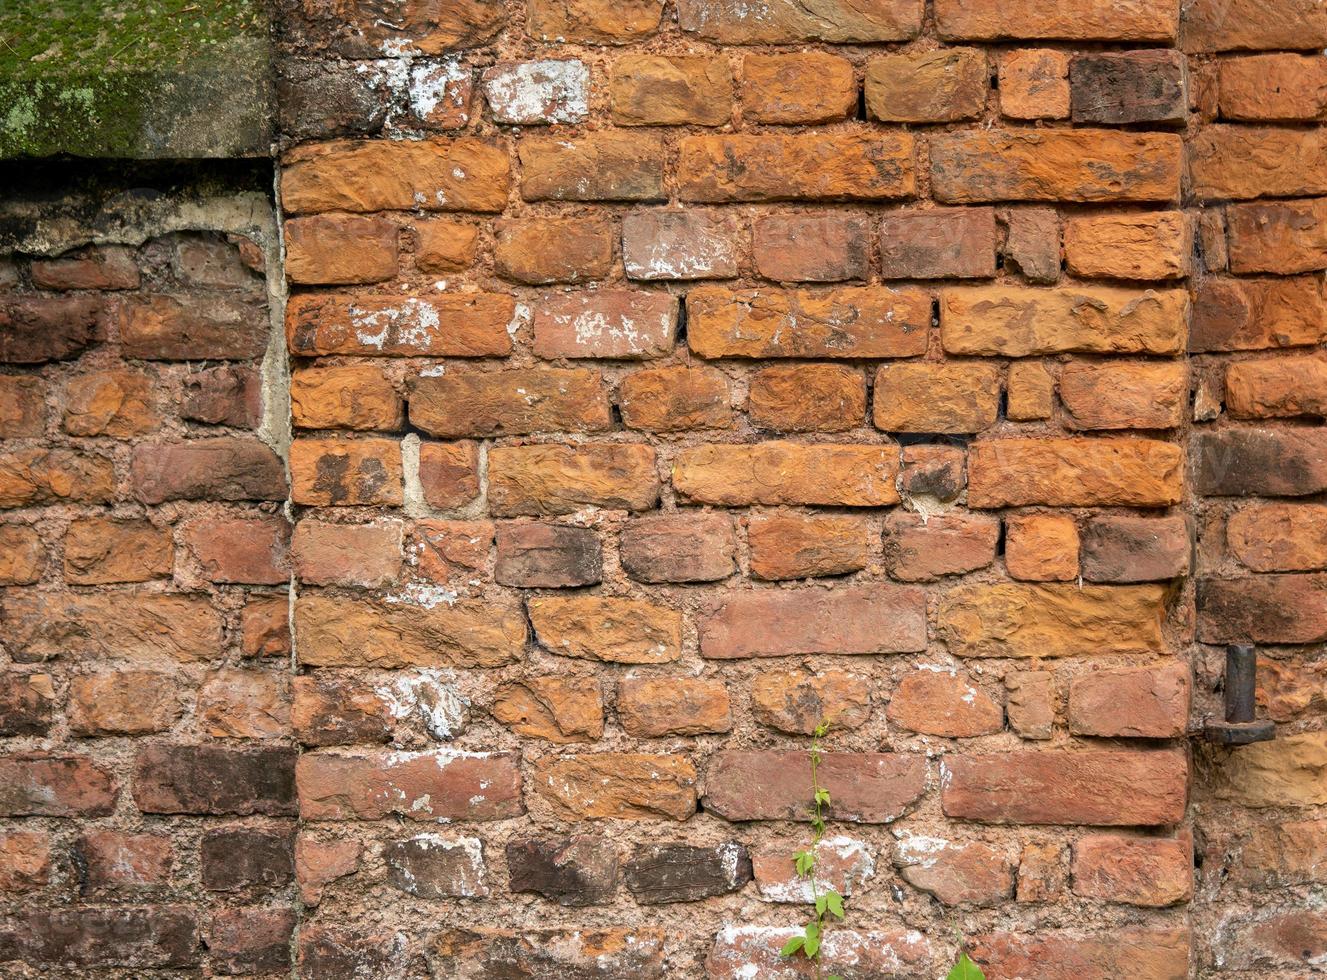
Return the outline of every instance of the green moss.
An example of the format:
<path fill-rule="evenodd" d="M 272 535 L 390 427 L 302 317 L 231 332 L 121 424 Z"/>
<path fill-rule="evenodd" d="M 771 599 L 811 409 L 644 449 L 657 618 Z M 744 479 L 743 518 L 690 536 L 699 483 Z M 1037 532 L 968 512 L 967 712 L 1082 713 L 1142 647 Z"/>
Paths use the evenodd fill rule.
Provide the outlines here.
<path fill-rule="evenodd" d="M 5 0 L 0 6 L 0 76 L 35 78 L 142 71 L 184 66 L 201 57 L 216 54 L 235 38 L 266 38 L 268 23 L 260 0 Z"/>

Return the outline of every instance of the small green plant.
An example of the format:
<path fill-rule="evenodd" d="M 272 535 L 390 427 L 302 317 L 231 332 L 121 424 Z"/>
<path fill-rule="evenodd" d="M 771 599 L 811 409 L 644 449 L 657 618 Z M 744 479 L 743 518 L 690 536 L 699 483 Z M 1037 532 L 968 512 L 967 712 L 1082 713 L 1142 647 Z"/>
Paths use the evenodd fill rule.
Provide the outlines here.
<path fill-rule="evenodd" d="M 820 745 L 829 730 L 828 721 L 821 721 L 814 731 L 809 754 L 812 794 L 811 804 L 813 836 L 810 847 L 794 854 L 795 869 L 799 877 L 809 880 L 814 906 L 814 914 L 801 933 L 791 938 L 781 949 L 781 956 L 790 957 L 802 954 L 813 963 L 815 980 L 843 980 L 837 974 L 823 979 L 821 963 L 821 953 L 826 933 L 834 918 L 842 920 L 845 914 L 844 898 L 832 887 L 822 888 L 817 873 L 817 850 L 826 830 L 825 809 L 831 805 L 831 794 L 819 783 Z"/>
<path fill-rule="evenodd" d="M 955 965 L 946 976 L 946 980 L 986 980 L 984 971 L 963 951 Z"/>

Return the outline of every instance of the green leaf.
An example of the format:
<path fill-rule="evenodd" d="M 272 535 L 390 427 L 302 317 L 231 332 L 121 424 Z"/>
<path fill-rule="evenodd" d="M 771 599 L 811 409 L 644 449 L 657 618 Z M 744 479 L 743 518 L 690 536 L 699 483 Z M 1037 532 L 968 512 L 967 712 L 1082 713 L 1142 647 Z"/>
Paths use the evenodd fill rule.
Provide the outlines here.
<path fill-rule="evenodd" d="M 819 918 L 824 916 L 827 904 L 827 895 L 820 895 L 815 898 L 815 903 L 816 913 Z"/>
<path fill-rule="evenodd" d="M 826 980 L 844 980 L 840 975 L 835 974 L 828 977 Z"/>
<path fill-rule="evenodd" d="M 824 896 L 828 910 L 840 919 L 844 919 L 844 914 L 843 897 L 833 890 L 829 890 Z"/>
<path fill-rule="evenodd" d="M 814 959 L 818 956 L 820 948 L 820 939 L 818 933 L 813 937 L 810 934 L 812 930 L 808 927 L 808 934 L 804 946 L 804 950 L 808 958 Z"/>
<path fill-rule="evenodd" d="M 814 868 L 815 864 L 815 856 L 813 852 L 809 851 L 799 851 L 794 856 L 796 869 L 799 876 L 804 877 L 808 876 Z"/>
<path fill-rule="evenodd" d="M 963 952 L 955 965 L 946 976 L 945 980 L 986 980 L 984 973 L 978 965 L 969 958 L 967 954 Z"/>
<path fill-rule="evenodd" d="M 831 801 L 830 792 L 826 789 L 822 788 L 818 788 L 815 793 L 815 803 L 822 805 L 829 805 Z"/>
<path fill-rule="evenodd" d="M 826 719 L 817 725 L 814 731 L 814 737 L 819 738 L 824 737 L 828 732 L 830 728 L 830 724 Z"/>
<path fill-rule="evenodd" d="M 802 950 L 805 940 L 803 936 L 798 935 L 789 939 L 782 948 L 780 952 L 780 957 L 790 957 Z"/>

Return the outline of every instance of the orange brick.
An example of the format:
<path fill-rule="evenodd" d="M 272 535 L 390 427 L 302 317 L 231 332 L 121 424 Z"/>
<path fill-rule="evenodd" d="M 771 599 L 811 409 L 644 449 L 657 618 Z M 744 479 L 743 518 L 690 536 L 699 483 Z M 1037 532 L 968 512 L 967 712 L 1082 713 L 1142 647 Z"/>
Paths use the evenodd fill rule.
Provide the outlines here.
<path fill-rule="evenodd" d="M 400 445 L 393 439 L 338 439 L 300 438 L 291 443 L 289 459 L 292 498 L 296 504 L 322 506 L 376 505 L 399 506 L 403 499 Z"/>
<path fill-rule="evenodd" d="M 285 271 L 291 282 L 307 284 L 356 284 L 377 282 L 395 277 L 398 270 L 397 246 L 398 228 L 392 221 L 375 216 L 325 214 L 287 220 L 285 226 L 286 254 Z"/>
<path fill-rule="evenodd" d="M 765 278 L 783 282 L 804 281 L 826 282 L 866 278 L 869 272 L 870 232 L 865 218 L 837 215 L 784 215 L 758 218 L 753 225 L 753 257 L 757 271 Z"/>
<path fill-rule="evenodd" d="M 61 427 L 73 436 L 108 436 L 123 438 L 146 434 L 158 428 L 161 422 L 161 413 L 158 408 L 151 377 L 143 372 L 128 370 L 107 370 L 76 376 L 70 379 L 65 392 L 65 412 Z"/>
<path fill-rule="evenodd" d="M 651 134 L 605 131 L 574 138 L 560 134 L 553 136 L 526 136 L 519 142 L 518 151 L 522 167 L 521 193 L 525 200 L 600 201 L 655 201 L 667 198 L 663 188 L 664 148 L 662 137 Z"/>
<path fill-rule="evenodd" d="M 842 120 L 855 110 L 857 102 L 857 86 L 851 62 L 836 55 L 815 51 L 781 54 L 749 54 L 743 57 L 741 91 L 744 117 L 756 122 L 771 124 L 811 124 Z"/>
<path fill-rule="evenodd" d="M 653 447 L 633 444 L 583 444 L 575 446 L 543 445 L 492 448 L 488 453 L 489 503 L 491 513 L 502 516 L 572 513 L 588 506 L 633 511 L 652 510 L 659 498 L 659 484 Z"/>
<path fill-rule="evenodd" d="M 1001 113 L 1008 118 L 1026 120 L 1068 118 L 1070 110 L 1069 59 L 1067 53 L 1051 49 L 1022 49 L 1005 52 L 999 59 L 999 94 Z"/>
<path fill-rule="evenodd" d="M 748 540 L 751 553 L 750 570 L 752 577 L 769 580 L 793 579 L 845 574 L 865 568 L 868 551 L 868 527 L 863 519 L 848 515 L 803 515 L 792 512 L 752 516 L 748 529 Z"/>
<path fill-rule="evenodd" d="M 731 428 L 734 420 L 726 377 L 718 370 L 702 367 L 674 367 L 632 372 L 621 382 L 620 405 L 624 422 L 630 428 L 646 431 L 663 432 L 696 429 Z"/>
<path fill-rule="evenodd" d="M 313 366 L 295 371 L 291 377 L 290 390 L 292 416 L 297 427 L 311 429 L 398 430 L 404 423 L 404 401 L 391 382 L 379 368 L 370 365 Z"/>
<path fill-rule="evenodd" d="M 613 63 L 609 83 L 609 95 L 613 120 L 620 125 L 689 125 L 718 126 L 730 121 L 732 113 L 733 80 L 726 57 L 635 55 L 617 58 Z"/>
<path fill-rule="evenodd" d="M 1062 515 L 1024 515 L 1007 518 L 1006 523 L 1005 556 L 1006 569 L 1012 578 L 1028 581 L 1072 581 L 1079 575 L 1079 534 L 1073 518 Z"/>
<path fill-rule="evenodd" d="M 1184 422 L 1189 403 L 1188 369 L 1184 362 L 1076 361 L 1065 365 L 1060 372 L 1059 387 L 1061 400 L 1065 407 L 1069 427 L 1077 429 L 1164 429 L 1177 427 Z"/>
<path fill-rule="evenodd" d="M 1303 121 L 1318 120 L 1327 116 L 1327 60 L 1318 54 L 1270 53 L 1222 59 L 1217 65 L 1220 115 L 1226 119 L 1244 121 Z"/>
<path fill-rule="evenodd" d="M 1282 275 L 1327 269 L 1327 199 L 1305 201 L 1265 202 L 1231 205 L 1226 210 L 1229 266 L 1232 272 L 1241 274 L 1262 272 Z"/>
<path fill-rule="evenodd" d="M 432 435 L 443 437 L 494 436 L 549 431 L 594 432 L 609 428 L 611 424 L 608 398 L 598 371 L 543 368 L 482 372 L 452 373 L 418 378 L 410 395 L 409 414 L 412 425 Z"/>
<path fill-rule="evenodd" d="M 943 363 L 906 363 L 882 365 L 877 371 L 874 386 L 873 422 L 878 429 L 894 432 L 970 433 L 981 431 L 995 424 L 1000 404 L 1001 383 L 998 369 L 992 365 L 976 363 L 947 362 Z"/>
<path fill-rule="evenodd" d="M 1193 243 L 1192 227 L 1183 212 L 1157 212 L 1144 214 L 1103 215 L 1068 219 L 1064 229 L 1064 251 L 1070 273 L 1081 277 L 1141 280 L 1159 280 L 1181 278 L 1188 274 Z"/>
<path fill-rule="evenodd" d="M 749 445 L 705 445 L 683 449 L 676 457 L 673 468 L 673 485 L 680 498 L 689 502 L 733 506 L 789 504 L 815 506 L 882 506 L 898 502 L 895 480 L 898 469 L 898 450 L 893 444 L 875 445 L 818 444 L 812 445 L 773 441 Z"/>
<path fill-rule="evenodd" d="M 170 526 L 157 527 L 147 522 L 93 517 L 76 520 L 69 525 L 64 544 L 64 575 L 69 584 L 88 585 L 146 581 L 156 578 L 168 577 L 172 574 L 174 550 Z"/>
<path fill-rule="evenodd" d="M 880 55 L 868 61 L 865 79 L 865 97 L 869 117 L 880 121 L 922 123 L 949 122 L 977 118 L 983 113 L 990 84 L 984 51 L 971 48 L 946 48 L 933 51 Z"/>
<path fill-rule="evenodd" d="M 753 425 L 763 428 L 786 432 L 805 431 L 841 431 L 856 428 L 864 424 L 866 411 L 866 380 L 858 369 L 832 364 L 799 364 L 795 365 L 777 365 L 761 369 L 751 377 L 747 410 Z"/>
<path fill-rule="evenodd" d="M 438 443 L 434 442 L 422 442 L 419 448 L 419 477 L 425 502 L 431 507 L 441 510 L 451 510 L 463 507 L 479 496 L 479 444 L 472 442 Z"/>
<path fill-rule="evenodd" d="M 1035 421 L 1049 418 L 1053 412 L 1054 400 L 1054 379 L 1043 363 L 1038 361 L 1019 361 L 1010 365 L 1007 383 L 1007 417 L 1014 421 Z"/>
<path fill-rule="evenodd" d="M 477 246 L 478 232 L 475 227 L 462 222 L 443 219 L 416 222 L 414 227 L 418 238 L 418 247 L 415 253 L 415 266 L 424 272 L 457 272 L 470 267 L 474 262 Z"/>
<path fill-rule="evenodd" d="M 533 284 L 586 281 L 604 277 L 608 273 L 613 253 L 613 227 L 605 218 L 586 218 L 551 218 L 505 219 L 493 223 L 497 240 L 494 256 L 495 265 L 500 275 L 518 282 Z"/>

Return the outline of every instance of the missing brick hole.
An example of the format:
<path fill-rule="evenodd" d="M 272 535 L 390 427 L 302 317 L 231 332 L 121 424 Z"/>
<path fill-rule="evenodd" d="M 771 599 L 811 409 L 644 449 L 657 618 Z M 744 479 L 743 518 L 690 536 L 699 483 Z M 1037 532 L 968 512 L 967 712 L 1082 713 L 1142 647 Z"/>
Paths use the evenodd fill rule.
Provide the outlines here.
<path fill-rule="evenodd" d="M 679 299 L 676 322 L 675 335 L 676 342 L 680 345 L 685 346 L 687 336 L 688 320 L 687 305 L 685 297 Z"/>

